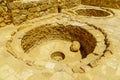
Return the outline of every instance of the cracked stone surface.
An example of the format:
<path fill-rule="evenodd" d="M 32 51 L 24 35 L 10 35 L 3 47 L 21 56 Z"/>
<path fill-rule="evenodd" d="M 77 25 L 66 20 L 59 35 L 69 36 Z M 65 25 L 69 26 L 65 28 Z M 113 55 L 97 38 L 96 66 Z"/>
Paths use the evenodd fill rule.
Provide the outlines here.
<path fill-rule="evenodd" d="M 119 38 L 120 32 L 120 10 L 116 9 L 109 9 L 83 5 L 75 7 L 74 8 L 65 10 L 61 13 L 50 14 L 45 16 L 26 21 L 23 23 L 19 25 L 15 25 L 11 24 L 4 27 L 0 28 L 0 80 L 55 80 L 120 80 L 120 36 Z M 86 14 L 87 10 L 82 12 L 81 11 L 81 15 L 75 12 L 80 9 L 88 9 L 88 13 L 94 13 L 94 11 L 89 11 L 90 9 L 94 9 L 96 15 L 92 15 Z M 103 15 L 101 13 L 100 15 L 98 10 L 101 10 L 109 13 L 106 13 L 111 15 L 100 17 Z M 97 13 L 96 11 L 98 11 L 98 15 Z M 71 49 L 72 46 L 72 51 Z"/>

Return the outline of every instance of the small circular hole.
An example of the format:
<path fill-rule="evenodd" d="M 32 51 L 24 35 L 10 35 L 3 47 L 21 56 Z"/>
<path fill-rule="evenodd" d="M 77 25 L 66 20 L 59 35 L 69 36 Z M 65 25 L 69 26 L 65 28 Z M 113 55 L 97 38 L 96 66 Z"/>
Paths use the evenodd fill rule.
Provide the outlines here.
<path fill-rule="evenodd" d="M 61 61 L 65 59 L 65 57 L 64 53 L 58 51 L 56 52 L 55 52 L 51 54 L 51 58 L 56 61 Z"/>

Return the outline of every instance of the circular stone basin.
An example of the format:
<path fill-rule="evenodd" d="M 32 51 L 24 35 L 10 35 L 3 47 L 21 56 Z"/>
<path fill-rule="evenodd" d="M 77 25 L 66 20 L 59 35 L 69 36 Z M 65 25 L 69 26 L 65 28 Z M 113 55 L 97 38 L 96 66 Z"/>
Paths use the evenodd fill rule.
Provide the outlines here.
<path fill-rule="evenodd" d="M 23 37 L 21 41 L 21 45 L 23 49 L 26 53 L 31 51 L 32 49 L 34 54 L 34 51 L 39 50 L 39 52 L 44 53 L 43 55 L 49 53 L 47 54 L 51 53 L 50 54 L 52 58 L 52 59 L 56 57 L 60 57 L 63 60 L 65 58 L 67 57 L 64 57 L 70 53 L 72 54 L 70 50 L 70 47 L 73 41 L 77 41 L 79 42 L 81 47 L 80 48 L 78 52 L 80 51 L 81 53 L 82 58 L 85 58 L 88 54 L 92 53 L 96 45 L 96 40 L 94 36 L 86 30 L 78 26 L 69 25 L 65 26 L 63 25 L 53 26 L 49 25 L 45 25 L 43 26 L 37 27 L 27 32 L 26 33 Z M 35 47 L 36 45 L 40 45 L 40 47 L 35 49 L 36 48 L 32 48 L 33 46 Z M 41 52 L 42 51 L 44 52 Z M 74 55 L 74 52 L 73 53 Z M 56 53 L 58 54 L 55 54 Z"/>
<path fill-rule="evenodd" d="M 62 24 L 47 24 L 36 26 L 29 27 L 23 28 L 19 28 L 17 33 L 13 35 L 11 39 L 7 42 L 7 49 L 10 53 L 12 55 L 16 58 L 24 62 L 28 65 L 41 69 L 42 69 L 42 67 L 50 68 L 54 69 L 52 68 L 57 64 L 65 64 L 65 65 L 69 64 L 69 65 L 74 72 L 78 71 L 80 70 L 76 70 L 76 66 L 83 71 L 83 65 L 88 66 L 93 66 L 97 65 L 95 61 L 99 60 L 106 50 L 107 48 L 105 44 L 107 44 L 105 37 L 102 31 L 94 26 L 95 25 L 85 24 L 79 24 L 75 25 L 71 23 L 66 25 Z M 16 44 L 17 42 L 17 46 Z"/>
<path fill-rule="evenodd" d="M 106 11 L 107 10 L 97 9 L 79 9 L 75 11 L 78 15 L 84 16 L 88 16 L 101 17 L 106 17 L 111 15 L 110 12 Z"/>
<path fill-rule="evenodd" d="M 65 59 L 65 57 L 64 53 L 57 51 L 58 52 L 53 52 L 51 55 L 51 57 L 53 60 L 60 61 Z"/>

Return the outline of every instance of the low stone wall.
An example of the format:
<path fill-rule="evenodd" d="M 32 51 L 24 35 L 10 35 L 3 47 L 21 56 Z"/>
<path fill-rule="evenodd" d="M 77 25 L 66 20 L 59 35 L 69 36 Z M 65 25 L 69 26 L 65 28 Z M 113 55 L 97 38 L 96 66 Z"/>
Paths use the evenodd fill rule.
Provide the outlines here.
<path fill-rule="evenodd" d="M 6 5 L 6 1 L 2 0 L 0 0 L 0 27 L 6 26 L 7 25 L 11 23 L 12 22 L 10 14 Z"/>
<path fill-rule="evenodd" d="M 81 4 L 81 0 L 63 0 L 61 8 L 63 9 L 67 9 L 77 6 Z"/>
<path fill-rule="evenodd" d="M 27 20 L 31 20 L 31 19 L 39 17 L 53 13 L 58 13 L 62 12 L 63 9 L 68 9 L 76 6 L 81 4 L 81 3 L 86 5 L 90 5 L 103 7 L 107 7 L 120 9 L 120 0 L 104 0 L 106 1 L 102 0 L 99 1 L 95 0 L 81 0 L 83 1 L 79 0 L 0 0 L 0 27 L 2 27 L 7 25 L 11 23 L 16 24 L 14 25 L 18 25 Z"/>
<path fill-rule="evenodd" d="M 55 2 L 49 1 L 50 2 L 46 1 L 34 1 L 33 3 L 33 1 L 25 3 L 23 3 L 20 1 L 15 1 L 8 3 L 8 7 L 10 11 L 11 9 L 11 13 L 13 18 L 13 23 L 15 24 L 19 24 L 27 20 L 28 20 L 38 17 L 51 13 L 57 13 L 57 8 Z"/>
<path fill-rule="evenodd" d="M 96 6 L 105 7 L 111 8 L 120 9 L 120 0 L 82 0 L 81 3 L 81 4 L 88 5 Z"/>
<path fill-rule="evenodd" d="M 31 20 L 31 19 L 43 16 L 48 14 L 55 13 L 59 13 L 63 10 L 61 9 L 66 9 L 79 5 L 81 2 L 81 0 L 0 0 L 0 25 L 2 27 L 8 24 L 12 23 L 16 25 L 18 25 L 27 20 Z"/>

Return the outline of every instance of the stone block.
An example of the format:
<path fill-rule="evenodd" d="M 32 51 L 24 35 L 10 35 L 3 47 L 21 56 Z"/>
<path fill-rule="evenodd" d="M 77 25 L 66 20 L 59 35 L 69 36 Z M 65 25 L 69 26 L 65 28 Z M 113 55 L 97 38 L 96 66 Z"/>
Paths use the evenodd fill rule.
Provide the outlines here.
<path fill-rule="evenodd" d="M 0 17 L 0 23 L 4 21 L 4 18 L 2 17 Z"/>
<path fill-rule="evenodd" d="M 36 12 L 40 11 L 40 7 L 31 7 L 33 8 L 29 8 L 28 11 L 33 13 Z"/>
<path fill-rule="evenodd" d="M 1 24 L 0 22 L 0 27 L 2 27 L 6 26 L 6 25 L 3 21 Z"/>

